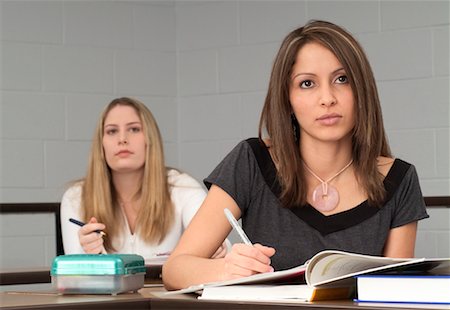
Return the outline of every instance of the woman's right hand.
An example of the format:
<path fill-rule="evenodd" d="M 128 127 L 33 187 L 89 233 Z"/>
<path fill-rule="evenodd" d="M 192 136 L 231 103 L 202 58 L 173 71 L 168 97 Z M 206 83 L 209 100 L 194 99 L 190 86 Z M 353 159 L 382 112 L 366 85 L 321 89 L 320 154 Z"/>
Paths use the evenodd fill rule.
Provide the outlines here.
<path fill-rule="evenodd" d="M 78 233 L 80 243 L 85 253 L 90 254 L 100 254 L 98 253 L 106 254 L 106 251 L 103 245 L 103 239 L 101 234 L 95 231 L 98 230 L 104 230 L 106 227 L 103 223 L 98 223 L 96 218 L 92 217 L 88 223 L 81 227 Z"/>
<path fill-rule="evenodd" d="M 226 255 L 224 260 L 225 262 L 223 280 L 226 280 L 244 277 L 259 273 L 270 272 L 274 271 L 273 267 L 270 265 L 271 261 L 270 257 L 272 257 L 275 253 L 275 248 L 264 246 L 259 244 L 255 244 L 252 246 L 239 243 L 233 245 L 231 252 Z"/>

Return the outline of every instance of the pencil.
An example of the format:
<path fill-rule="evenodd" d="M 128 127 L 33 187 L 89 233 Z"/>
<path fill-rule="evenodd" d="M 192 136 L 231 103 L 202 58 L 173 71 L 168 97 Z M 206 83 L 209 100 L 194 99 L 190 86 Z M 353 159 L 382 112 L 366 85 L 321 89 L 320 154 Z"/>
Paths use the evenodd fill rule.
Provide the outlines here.
<path fill-rule="evenodd" d="M 81 227 L 85 225 L 86 224 L 78 220 L 71 218 L 70 217 L 69 221 L 77 225 L 81 226 Z M 106 233 L 100 230 L 96 230 L 95 232 L 101 234 L 102 236 L 106 236 Z"/>
<path fill-rule="evenodd" d="M 225 208 L 224 211 L 225 214 L 233 229 L 234 228 L 236 230 L 240 237 L 243 242 L 247 245 L 252 245 L 251 241 L 249 239 L 234 217 L 230 210 L 227 208 Z"/>

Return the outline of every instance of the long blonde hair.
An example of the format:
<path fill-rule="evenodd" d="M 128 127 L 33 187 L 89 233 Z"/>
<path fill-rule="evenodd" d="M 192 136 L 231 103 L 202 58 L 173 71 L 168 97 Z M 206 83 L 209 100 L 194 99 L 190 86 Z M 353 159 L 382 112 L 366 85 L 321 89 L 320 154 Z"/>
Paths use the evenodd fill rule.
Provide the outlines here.
<path fill-rule="evenodd" d="M 88 221 L 92 217 L 96 217 L 98 221 L 106 224 L 105 250 L 114 250 L 112 240 L 119 235 L 124 220 L 118 201 L 117 194 L 112 182 L 111 172 L 106 162 L 102 141 L 104 132 L 104 121 L 111 109 L 119 105 L 132 107 L 138 115 L 141 121 L 146 143 L 146 149 L 144 171 L 139 193 L 141 200 L 141 205 L 138 211 L 136 226 L 138 234 L 146 241 L 153 244 L 162 242 L 174 219 L 174 208 L 170 199 L 169 186 L 167 179 L 167 170 L 165 166 L 162 139 L 156 122 L 152 114 L 144 104 L 135 99 L 123 97 L 112 100 L 105 108 L 98 121 L 92 143 L 89 159 L 88 170 L 82 186 L 82 192 L 81 203 L 84 221 Z"/>
<path fill-rule="evenodd" d="M 371 205 L 380 205 L 385 198 L 385 190 L 383 184 L 383 179 L 377 168 L 377 156 L 391 156 L 383 124 L 381 109 L 375 79 L 368 60 L 362 48 L 352 35 L 342 28 L 326 21 L 311 21 L 303 27 L 297 29 L 288 34 L 282 43 L 274 62 L 264 106 L 261 116 L 259 128 L 259 136 L 261 140 L 265 129 L 271 141 L 271 154 L 277 166 L 279 179 L 282 187 L 281 200 L 286 207 L 305 204 L 307 189 L 304 169 L 301 160 L 299 149 L 300 135 L 295 138 L 293 127 L 298 127 L 298 123 L 295 119 L 292 127 L 292 109 L 289 98 L 289 85 L 293 68 L 298 52 L 306 43 L 315 42 L 321 44 L 332 52 L 342 64 L 348 76 L 355 100 L 354 112 L 356 117 L 356 123 L 352 133 L 352 149 L 353 163 L 358 180 L 368 195 L 368 200 Z"/>

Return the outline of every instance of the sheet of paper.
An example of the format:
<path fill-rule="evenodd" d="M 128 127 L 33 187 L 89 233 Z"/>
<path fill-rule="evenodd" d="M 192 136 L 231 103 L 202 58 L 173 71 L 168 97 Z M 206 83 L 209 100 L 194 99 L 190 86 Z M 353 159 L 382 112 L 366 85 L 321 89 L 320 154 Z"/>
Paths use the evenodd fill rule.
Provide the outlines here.
<path fill-rule="evenodd" d="M 312 294 L 314 289 L 306 285 L 302 285 L 238 285 L 219 287 L 208 287 L 204 289 L 202 294 L 198 299 L 223 300 L 249 300 L 253 301 L 264 300 L 279 300 L 290 299 L 309 300 Z"/>

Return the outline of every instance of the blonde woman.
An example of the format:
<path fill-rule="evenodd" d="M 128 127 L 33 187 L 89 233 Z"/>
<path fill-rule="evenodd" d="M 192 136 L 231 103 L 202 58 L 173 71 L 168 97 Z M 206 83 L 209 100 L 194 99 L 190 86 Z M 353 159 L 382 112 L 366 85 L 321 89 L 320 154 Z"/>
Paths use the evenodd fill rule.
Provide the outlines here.
<path fill-rule="evenodd" d="M 428 217 L 414 166 L 391 156 L 383 125 L 380 104 L 373 74 L 365 53 L 353 36 L 340 26 L 324 21 L 313 21 L 287 34 L 275 59 L 260 123 L 259 138 L 248 139 L 238 144 L 205 180 L 209 190 L 207 197 L 163 269 L 163 277 L 166 288 L 175 289 L 200 283 L 237 278 L 259 273 L 285 269 L 302 264 L 316 253 L 326 249 L 336 249 L 364 254 L 397 257 L 413 257 L 417 222 Z M 208 258 L 224 240 L 231 228 L 224 214 L 224 208 L 230 209 L 234 216 L 242 219 L 242 225 L 253 245 L 234 244 L 231 252 L 222 259 L 212 260 Z M 206 235 L 207 239 L 200 243 L 195 240 Z"/>
<path fill-rule="evenodd" d="M 64 249 L 66 254 L 79 253 L 134 253 L 149 259 L 170 253 L 174 248 L 183 232 L 203 201 L 206 195 L 200 184 L 188 175 L 165 167 L 162 141 L 157 124 L 151 113 L 144 104 L 134 99 L 124 97 L 115 99 L 107 105 L 99 119 L 93 140 L 86 177 L 69 188 L 64 195 L 61 204 L 61 220 Z M 219 246 L 213 257 L 222 257 L 226 252 L 226 246 Z M 81 228 L 68 221 L 72 218 L 86 222 Z M 97 231 L 105 232 L 104 236 Z"/>

